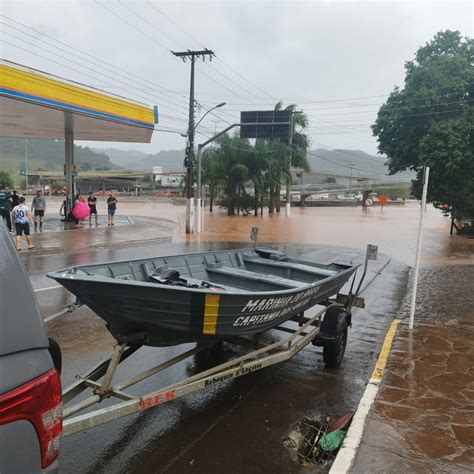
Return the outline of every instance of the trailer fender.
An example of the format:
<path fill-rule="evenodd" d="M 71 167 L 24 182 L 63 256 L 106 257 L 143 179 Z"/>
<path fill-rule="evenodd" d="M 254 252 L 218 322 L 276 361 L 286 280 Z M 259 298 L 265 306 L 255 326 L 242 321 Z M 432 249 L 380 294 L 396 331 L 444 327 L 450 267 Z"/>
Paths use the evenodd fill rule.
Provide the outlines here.
<path fill-rule="evenodd" d="M 336 341 L 338 337 L 347 327 L 351 327 L 351 312 L 345 308 L 337 307 L 331 307 L 326 312 L 320 326 L 320 332 L 312 341 L 313 345 L 318 346 L 324 346 L 328 344 L 332 344 Z"/>

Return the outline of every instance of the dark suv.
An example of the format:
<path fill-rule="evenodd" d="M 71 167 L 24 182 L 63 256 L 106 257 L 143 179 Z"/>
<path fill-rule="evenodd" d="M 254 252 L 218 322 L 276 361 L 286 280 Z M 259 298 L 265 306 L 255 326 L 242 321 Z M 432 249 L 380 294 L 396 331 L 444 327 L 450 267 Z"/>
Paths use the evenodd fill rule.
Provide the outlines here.
<path fill-rule="evenodd" d="M 25 269 L 15 249 L 5 224 L 0 219 L 0 473 L 53 472 L 58 470 L 58 457 L 62 426 L 62 402 L 59 372 L 60 368 L 60 352 L 58 346 L 47 338 L 38 305 Z"/>

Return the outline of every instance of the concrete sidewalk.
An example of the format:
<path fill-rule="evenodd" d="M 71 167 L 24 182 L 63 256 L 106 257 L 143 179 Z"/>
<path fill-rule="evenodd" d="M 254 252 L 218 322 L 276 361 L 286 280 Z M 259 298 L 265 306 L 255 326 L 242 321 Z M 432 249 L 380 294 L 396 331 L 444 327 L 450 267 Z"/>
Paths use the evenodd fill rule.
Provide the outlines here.
<path fill-rule="evenodd" d="M 355 473 L 474 472 L 474 265 L 453 265 L 424 269 L 420 274 L 419 295 L 417 306 L 415 329 L 409 332 L 407 322 L 408 307 L 404 307 L 402 313 L 403 321 L 400 325 L 378 394 L 351 472 Z"/>
<path fill-rule="evenodd" d="M 111 246 L 149 241 L 171 241 L 173 233 L 176 227 L 176 223 L 168 219 L 147 217 L 140 217 L 121 215 L 114 219 L 114 226 L 107 226 L 107 217 L 102 217 L 99 221 L 100 225 L 96 228 L 94 224 L 90 227 L 87 221 L 82 228 L 75 228 L 69 223 L 62 223 L 59 217 L 49 217 L 45 222 L 43 232 L 34 232 L 31 225 L 31 229 L 35 248 L 27 253 L 60 253 L 65 252 L 69 253 L 87 248 L 109 247 Z M 26 242 L 22 237 L 22 249 L 26 251 Z"/>

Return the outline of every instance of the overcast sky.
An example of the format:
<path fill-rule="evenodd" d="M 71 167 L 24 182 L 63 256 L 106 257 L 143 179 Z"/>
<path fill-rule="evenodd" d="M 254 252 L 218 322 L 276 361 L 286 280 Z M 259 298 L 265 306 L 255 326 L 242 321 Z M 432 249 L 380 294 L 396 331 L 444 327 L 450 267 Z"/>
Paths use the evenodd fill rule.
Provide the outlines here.
<path fill-rule="evenodd" d="M 405 61 L 412 58 L 417 48 L 443 29 L 459 30 L 465 36 L 473 36 L 473 3 L 450 1 L 391 2 L 380 0 L 369 2 L 316 1 L 303 3 L 270 1 L 250 2 L 217 1 L 213 2 L 99 1 L 1 1 L 1 57 L 13 61 L 152 105 L 159 105 L 160 129 L 186 132 L 190 66 L 170 54 L 170 50 L 200 49 L 204 46 L 215 51 L 217 59 L 196 65 L 196 98 L 206 109 L 224 101 L 228 104 L 213 115 L 209 114 L 199 127 L 201 133 L 209 135 L 238 120 L 239 110 L 271 109 L 277 100 L 297 104 L 310 118 L 310 139 L 313 147 L 357 149 L 376 154 L 376 142 L 369 129 L 378 108 L 395 85 L 403 85 Z M 165 149 L 183 148 L 185 139 L 176 133 L 155 132 L 151 144 L 80 142 L 97 147 L 134 148 L 150 153 Z M 205 139 L 203 135 L 197 135 L 197 143 Z M 198 119 L 206 110 L 197 110 Z"/>

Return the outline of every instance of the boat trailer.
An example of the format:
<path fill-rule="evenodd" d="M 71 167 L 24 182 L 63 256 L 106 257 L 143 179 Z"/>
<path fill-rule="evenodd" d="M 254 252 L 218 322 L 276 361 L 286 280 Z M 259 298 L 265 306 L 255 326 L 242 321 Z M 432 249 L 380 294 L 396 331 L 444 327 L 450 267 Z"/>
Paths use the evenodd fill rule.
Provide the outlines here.
<path fill-rule="evenodd" d="M 351 324 L 351 307 L 364 307 L 364 300 L 359 297 L 361 286 L 366 274 L 368 261 L 376 258 L 377 250 L 375 246 L 368 246 L 364 269 L 356 290 L 353 292 L 356 275 L 354 275 L 349 295 L 338 294 L 336 298 L 327 300 L 322 308 L 312 316 L 306 318 L 303 313 L 286 322 L 296 323 L 298 327 L 278 326 L 272 329 L 289 335 L 269 344 L 262 343 L 260 334 L 253 338 L 238 336 L 222 342 L 253 349 L 247 353 L 194 375 L 142 395 L 134 395 L 125 390 L 203 351 L 210 350 L 217 343 L 200 344 L 134 376 L 118 382 L 113 380 L 119 365 L 139 349 L 141 345 L 116 344 L 112 353 L 63 391 L 63 437 L 92 428 L 128 415 L 144 411 L 191 393 L 259 370 L 289 360 L 310 343 L 323 347 L 323 358 L 327 367 L 337 367 L 341 363 L 345 350 L 348 328 Z M 116 401 L 103 408 L 94 409 L 81 414 L 79 413 L 109 398 Z M 86 389 L 93 392 L 86 398 L 71 405 Z"/>

